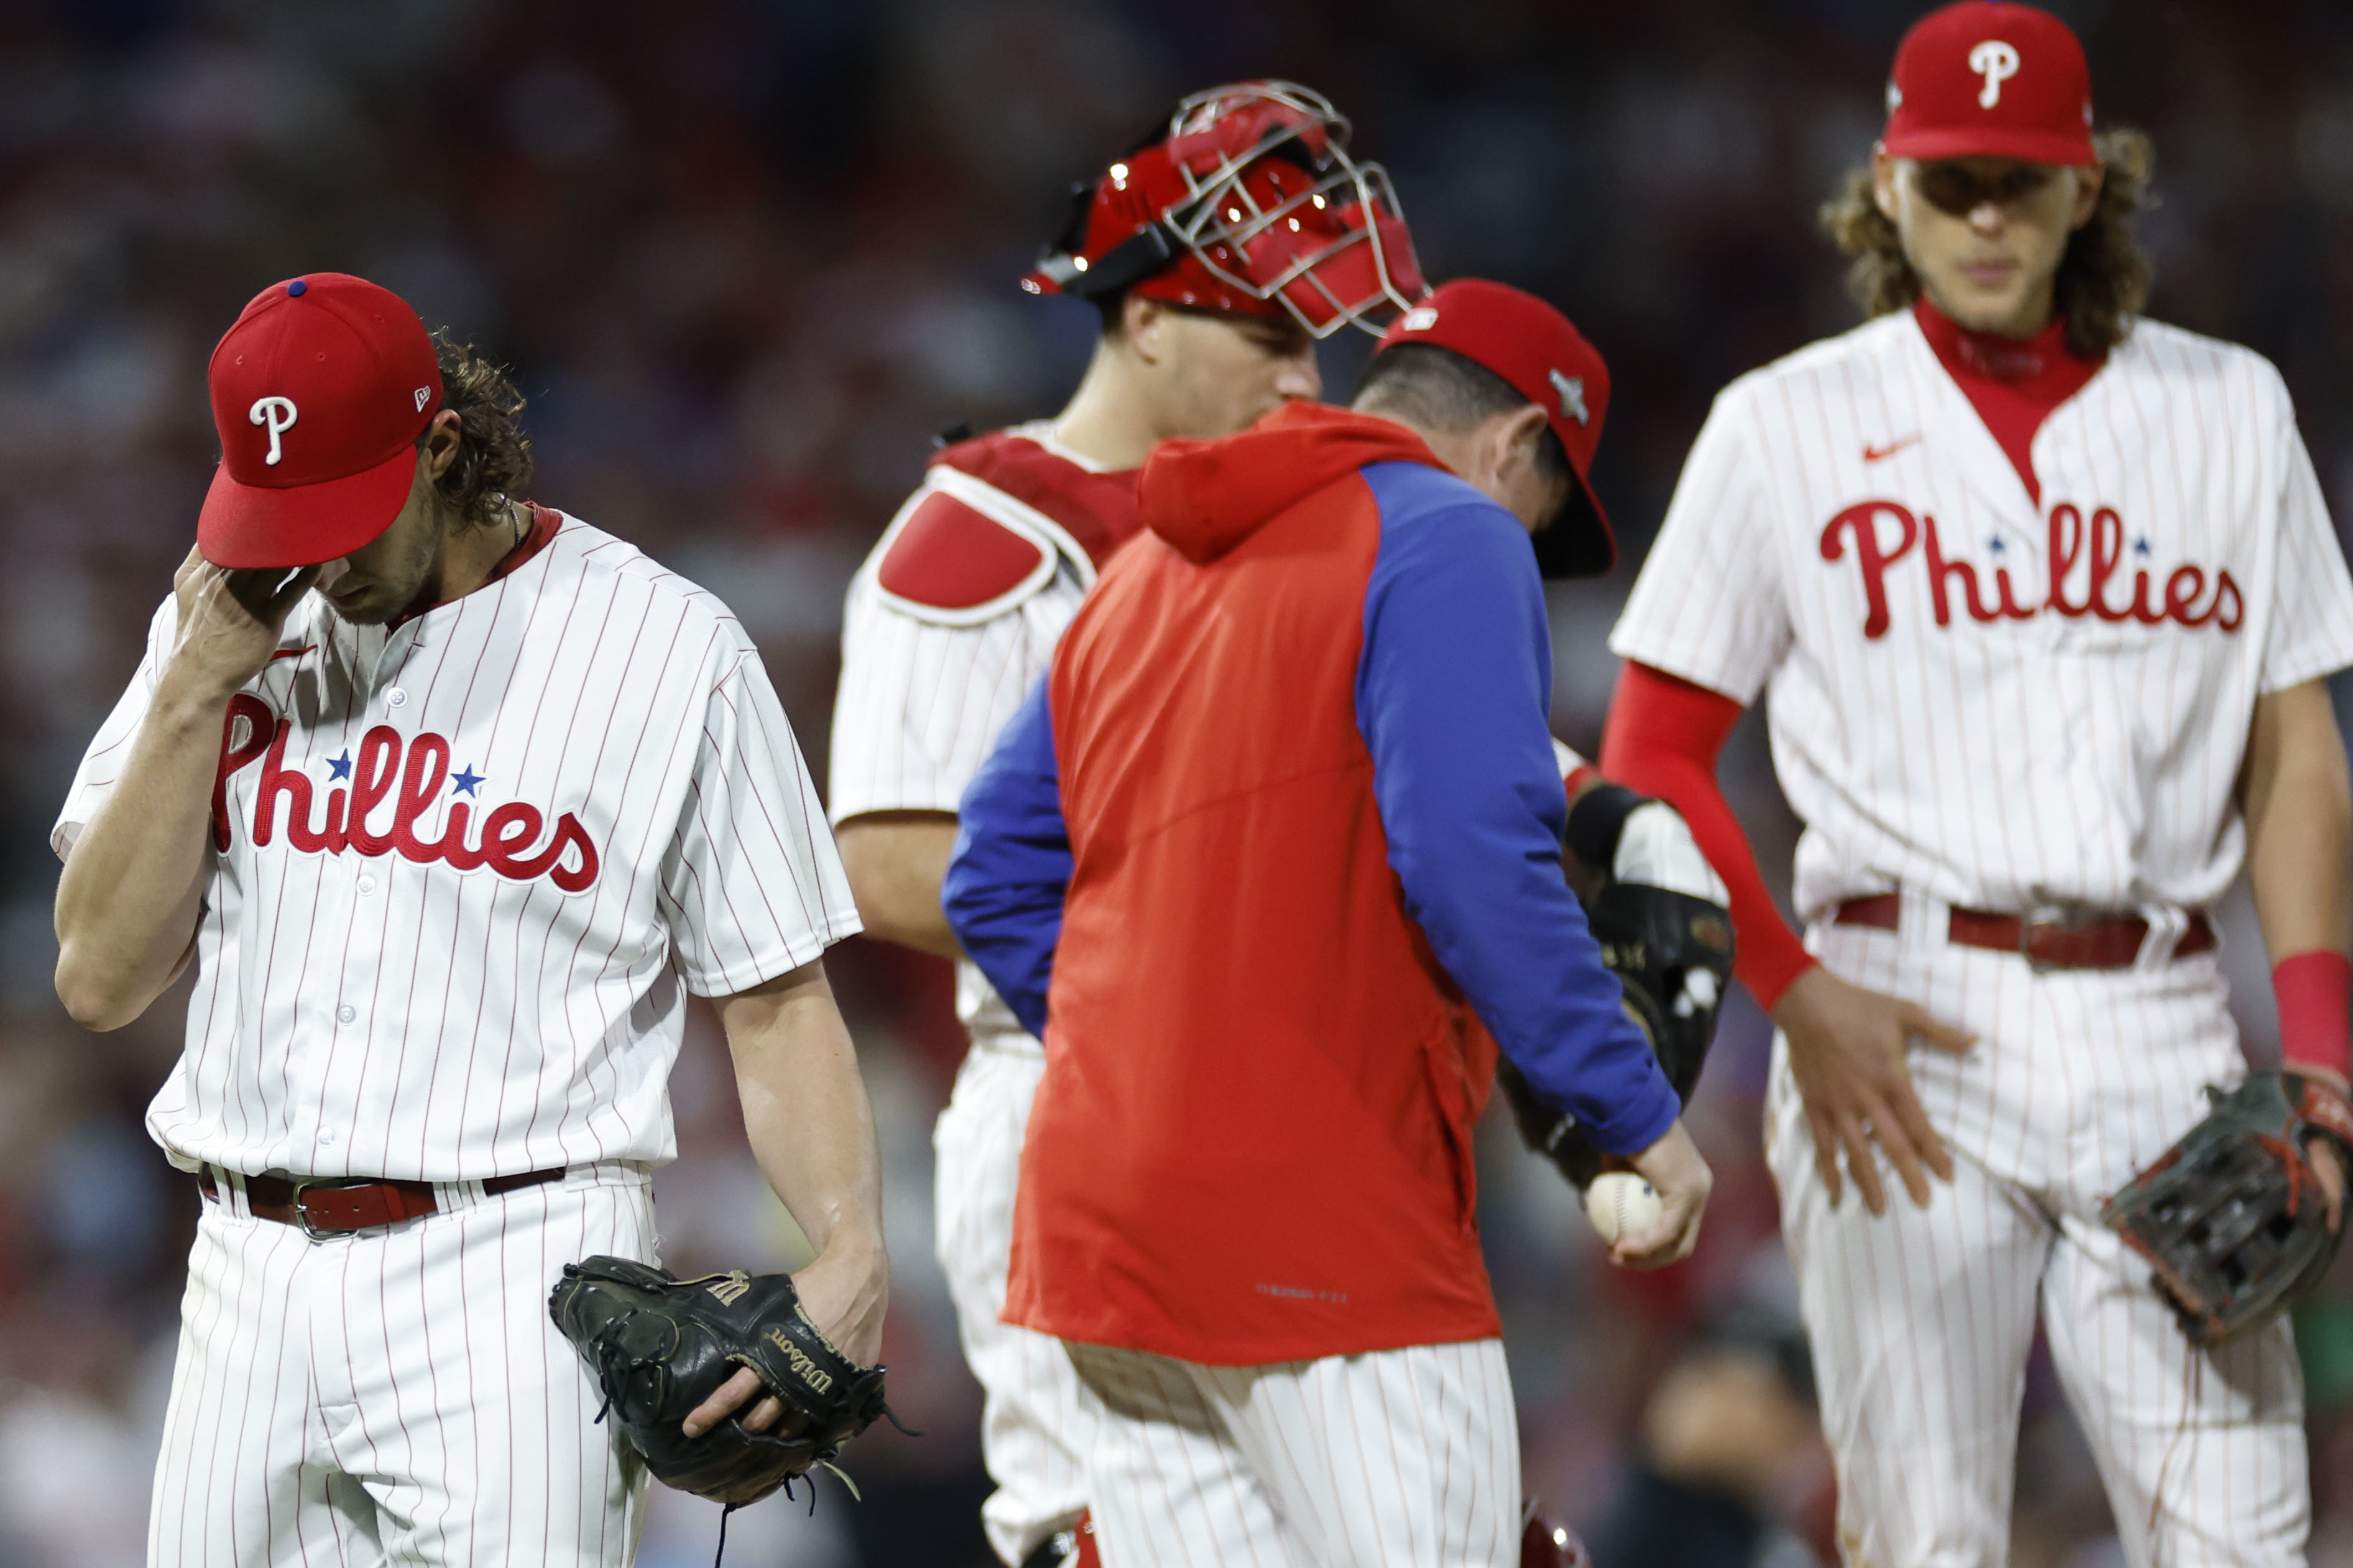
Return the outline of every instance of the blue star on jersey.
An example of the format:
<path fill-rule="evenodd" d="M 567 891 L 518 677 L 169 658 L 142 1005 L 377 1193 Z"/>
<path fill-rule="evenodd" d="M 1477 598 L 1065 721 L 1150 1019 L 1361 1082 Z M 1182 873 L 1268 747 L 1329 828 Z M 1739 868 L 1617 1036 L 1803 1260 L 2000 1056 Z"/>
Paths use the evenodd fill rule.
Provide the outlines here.
<path fill-rule="evenodd" d="M 477 785 L 485 781 L 484 776 L 474 773 L 470 765 L 451 777 L 453 795 L 459 794 L 476 795 Z"/>
<path fill-rule="evenodd" d="M 351 776 L 353 763 L 348 748 L 343 754 L 329 761 L 330 773 L 330 782 L 346 779 Z"/>

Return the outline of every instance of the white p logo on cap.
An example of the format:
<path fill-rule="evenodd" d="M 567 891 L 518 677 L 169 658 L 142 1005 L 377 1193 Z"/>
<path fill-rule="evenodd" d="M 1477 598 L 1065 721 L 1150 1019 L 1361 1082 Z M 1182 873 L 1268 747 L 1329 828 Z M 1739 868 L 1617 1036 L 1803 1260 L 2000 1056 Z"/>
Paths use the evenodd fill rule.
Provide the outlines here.
<path fill-rule="evenodd" d="M 250 424 L 267 426 L 270 448 L 264 461 L 269 466 L 277 466 L 282 458 L 281 436 L 297 423 L 298 411 L 292 401 L 285 396 L 271 395 L 256 399 L 249 411 L 248 417 Z"/>
<path fill-rule="evenodd" d="M 1990 110 L 2000 103 L 2001 83 L 2016 75 L 2020 65 L 2019 52 L 2009 43 L 1999 40 L 1986 40 L 1975 45 L 1968 57 L 1968 68 L 1985 77 L 1985 85 L 1978 96 L 1980 107 Z"/>

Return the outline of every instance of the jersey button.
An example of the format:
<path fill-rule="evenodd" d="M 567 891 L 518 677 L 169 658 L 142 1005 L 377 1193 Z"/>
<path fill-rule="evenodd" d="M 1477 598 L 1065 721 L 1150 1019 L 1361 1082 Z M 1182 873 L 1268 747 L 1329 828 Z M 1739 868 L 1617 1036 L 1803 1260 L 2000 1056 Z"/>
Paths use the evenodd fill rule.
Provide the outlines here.
<path fill-rule="evenodd" d="M 337 1009 L 336 1016 L 340 1024 L 350 1025 L 355 1021 L 357 1015 L 356 1006 L 345 1003 Z"/>
<path fill-rule="evenodd" d="M 364 896 L 373 894 L 377 886 L 375 879 L 372 876 L 364 875 L 357 879 L 357 891 Z"/>
<path fill-rule="evenodd" d="M 317 1142 L 322 1146 L 332 1146 L 337 1142 L 337 1133 L 332 1129 L 326 1129 L 320 1132 Z"/>
<path fill-rule="evenodd" d="M 395 687 L 386 691 L 386 700 L 389 706 L 396 708 L 404 706 L 409 699 L 404 689 Z"/>

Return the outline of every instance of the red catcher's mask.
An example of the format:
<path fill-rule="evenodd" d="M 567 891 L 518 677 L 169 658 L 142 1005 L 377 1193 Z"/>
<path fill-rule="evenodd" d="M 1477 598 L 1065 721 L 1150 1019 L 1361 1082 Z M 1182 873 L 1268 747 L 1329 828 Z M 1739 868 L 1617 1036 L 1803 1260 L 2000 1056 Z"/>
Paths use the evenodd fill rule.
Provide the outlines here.
<path fill-rule="evenodd" d="M 1345 150 L 1351 127 L 1321 95 L 1293 83 L 1269 80 L 1219 87 L 1182 100 L 1162 135 L 1113 162 L 1099 180 L 1074 187 L 1072 224 L 1022 284 L 1029 291 L 1100 298 L 1127 291 L 1183 305 L 1259 315 L 1287 313 L 1319 339 L 1350 324 L 1377 334 L 1381 321 L 1415 303 L 1427 290 L 1388 175 L 1377 163 L 1357 163 Z"/>

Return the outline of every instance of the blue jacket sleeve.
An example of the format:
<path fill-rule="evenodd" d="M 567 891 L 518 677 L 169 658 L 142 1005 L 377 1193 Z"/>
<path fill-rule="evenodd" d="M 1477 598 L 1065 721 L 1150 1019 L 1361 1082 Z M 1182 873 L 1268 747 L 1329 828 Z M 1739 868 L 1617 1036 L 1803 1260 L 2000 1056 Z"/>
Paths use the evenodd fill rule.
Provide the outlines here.
<path fill-rule="evenodd" d="M 942 908 L 959 942 L 1026 1028 L 1042 1039 L 1046 1025 L 1048 991 L 1072 861 L 1061 805 L 1046 679 L 1042 678 L 1000 734 L 995 750 L 972 780 L 959 804 L 959 829 L 942 888 Z"/>
<path fill-rule="evenodd" d="M 1633 1153 L 1664 1134 L 1681 1109 L 1644 1036 L 1622 1014 L 1620 982 L 1607 970 L 1559 864 L 1567 804 L 1547 728 L 1552 659 L 1542 588 L 1525 531 L 1508 513 L 1445 474 L 1420 465 L 1383 464 L 1364 470 L 1384 517 L 1378 553 L 1367 589 L 1356 699 L 1358 724 L 1373 757 L 1376 799 L 1408 910 L 1496 1040 L 1541 1098 L 1576 1117 L 1605 1152 Z"/>

